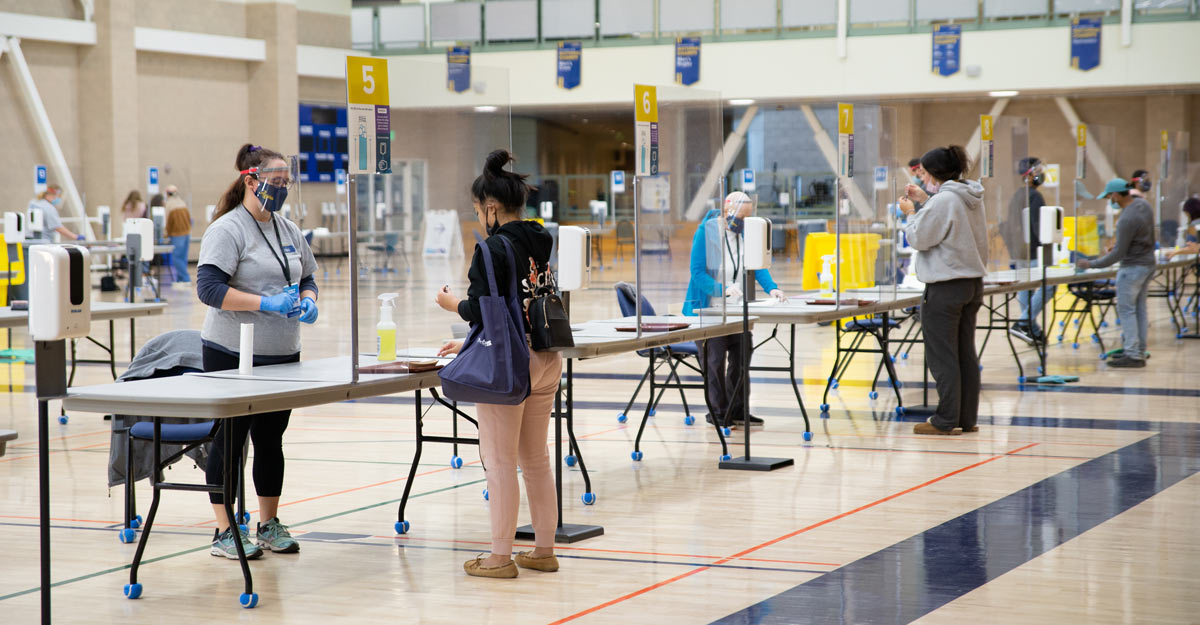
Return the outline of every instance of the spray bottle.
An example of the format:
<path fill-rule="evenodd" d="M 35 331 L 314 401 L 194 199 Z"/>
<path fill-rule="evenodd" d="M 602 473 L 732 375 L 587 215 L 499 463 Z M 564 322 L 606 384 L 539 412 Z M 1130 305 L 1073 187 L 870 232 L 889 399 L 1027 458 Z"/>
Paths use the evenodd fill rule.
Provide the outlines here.
<path fill-rule="evenodd" d="M 398 293 L 385 293 L 378 296 L 381 303 L 378 323 L 376 327 L 377 337 L 377 359 L 381 362 L 390 362 L 396 360 L 396 327 L 393 317 L 393 308 L 392 300 L 397 297 Z"/>
<path fill-rule="evenodd" d="M 835 255 L 822 255 L 823 267 L 820 276 L 820 285 L 821 291 L 819 297 L 824 298 L 833 298 L 833 284 L 834 280 L 832 270 L 832 266 L 835 261 Z"/>

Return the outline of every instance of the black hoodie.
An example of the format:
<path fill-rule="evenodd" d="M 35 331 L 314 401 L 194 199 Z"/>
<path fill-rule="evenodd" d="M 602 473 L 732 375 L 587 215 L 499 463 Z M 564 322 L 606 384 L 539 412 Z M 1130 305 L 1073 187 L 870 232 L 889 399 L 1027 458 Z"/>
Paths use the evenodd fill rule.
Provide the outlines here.
<path fill-rule="evenodd" d="M 484 243 L 491 255 L 499 293 L 494 295 L 508 296 L 510 270 L 505 245 L 497 238 L 503 236 L 510 243 L 518 268 L 517 279 L 522 310 L 526 313 L 525 332 L 530 333 L 527 311 L 530 299 L 542 289 L 555 290 L 554 276 L 549 269 L 549 259 L 553 244 L 553 237 L 538 222 L 517 220 L 503 224 L 496 235 L 487 238 Z M 463 320 L 473 325 L 483 323 L 478 298 L 490 294 L 484 262 L 476 246 L 468 274 L 469 282 L 467 297 L 459 303 L 458 312 Z"/>

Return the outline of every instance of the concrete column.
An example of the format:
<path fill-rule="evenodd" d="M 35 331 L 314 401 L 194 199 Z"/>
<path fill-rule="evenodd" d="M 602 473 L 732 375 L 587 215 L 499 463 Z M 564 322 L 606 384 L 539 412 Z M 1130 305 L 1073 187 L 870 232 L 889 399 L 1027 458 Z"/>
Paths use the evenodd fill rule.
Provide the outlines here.
<path fill-rule="evenodd" d="M 86 196 L 89 215 L 98 204 L 112 206 L 115 219 L 126 194 L 133 189 L 144 191 L 144 182 L 139 174 L 138 137 L 137 58 L 134 44 L 135 0 L 109 0 L 98 4 L 94 15 L 97 31 L 97 45 L 80 48 L 79 78 L 80 82 L 80 123 L 82 158 L 82 189 Z"/>
<path fill-rule="evenodd" d="M 907 175 L 907 164 L 910 159 L 921 156 L 925 150 L 921 138 L 922 104 L 918 103 L 883 104 L 896 108 L 896 117 L 897 133 L 895 145 L 897 162 L 897 166 L 905 169 Z"/>
<path fill-rule="evenodd" d="M 284 155 L 298 152 L 298 83 L 296 54 L 297 46 L 297 9 L 294 3 L 281 0 L 248 0 L 246 10 L 246 37 L 265 40 L 266 46 L 266 61 L 249 64 L 250 98 L 248 116 L 250 124 L 250 142 L 280 151 Z"/>

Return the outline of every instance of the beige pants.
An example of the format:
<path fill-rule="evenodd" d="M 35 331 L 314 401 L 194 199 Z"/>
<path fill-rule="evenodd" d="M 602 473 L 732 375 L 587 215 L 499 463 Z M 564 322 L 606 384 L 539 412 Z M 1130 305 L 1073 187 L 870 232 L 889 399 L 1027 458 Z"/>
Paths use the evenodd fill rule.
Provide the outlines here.
<path fill-rule="evenodd" d="M 518 465 L 524 479 L 535 536 L 535 545 L 544 548 L 553 547 L 557 520 L 557 504 L 555 486 L 547 445 L 547 433 L 552 408 L 561 377 L 562 361 L 559 353 L 530 351 L 531 395 L 521 404 L 512 406 L 487 404 L 477 404 L 481 458 L 485 465 L 490 506 L 492 553 L 505 556 L 511 556 L 518 515 L 520 494 L 517 479 Z"/>

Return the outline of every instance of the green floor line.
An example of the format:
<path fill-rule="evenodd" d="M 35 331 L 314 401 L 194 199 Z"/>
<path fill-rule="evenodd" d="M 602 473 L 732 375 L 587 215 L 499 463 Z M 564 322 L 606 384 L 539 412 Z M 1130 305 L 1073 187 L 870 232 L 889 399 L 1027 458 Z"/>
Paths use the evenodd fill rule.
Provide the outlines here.
<path fill-rule="evenodd" d="M 347 515 L 399 502 L 401 498 L 390 500 L 320 517 L 306 521 L 290 524 L 291 527 L 297 527 Z M 105 575 L 130 569 L 131 564 L 124 565 L 52 583 L 51 588 L 57 587 L 90 579 Z M 142 566 L 148 564 L 209 549 L 210 545 L 207 545 L 170 554 L 142 560 Z M 486 478 L 420 493 L 410 495 L 410 500 L 463 487 L 484 483 Z M 39 586 L 6 595 L 0 596 L 1 601 L 41 591 Z"/>

